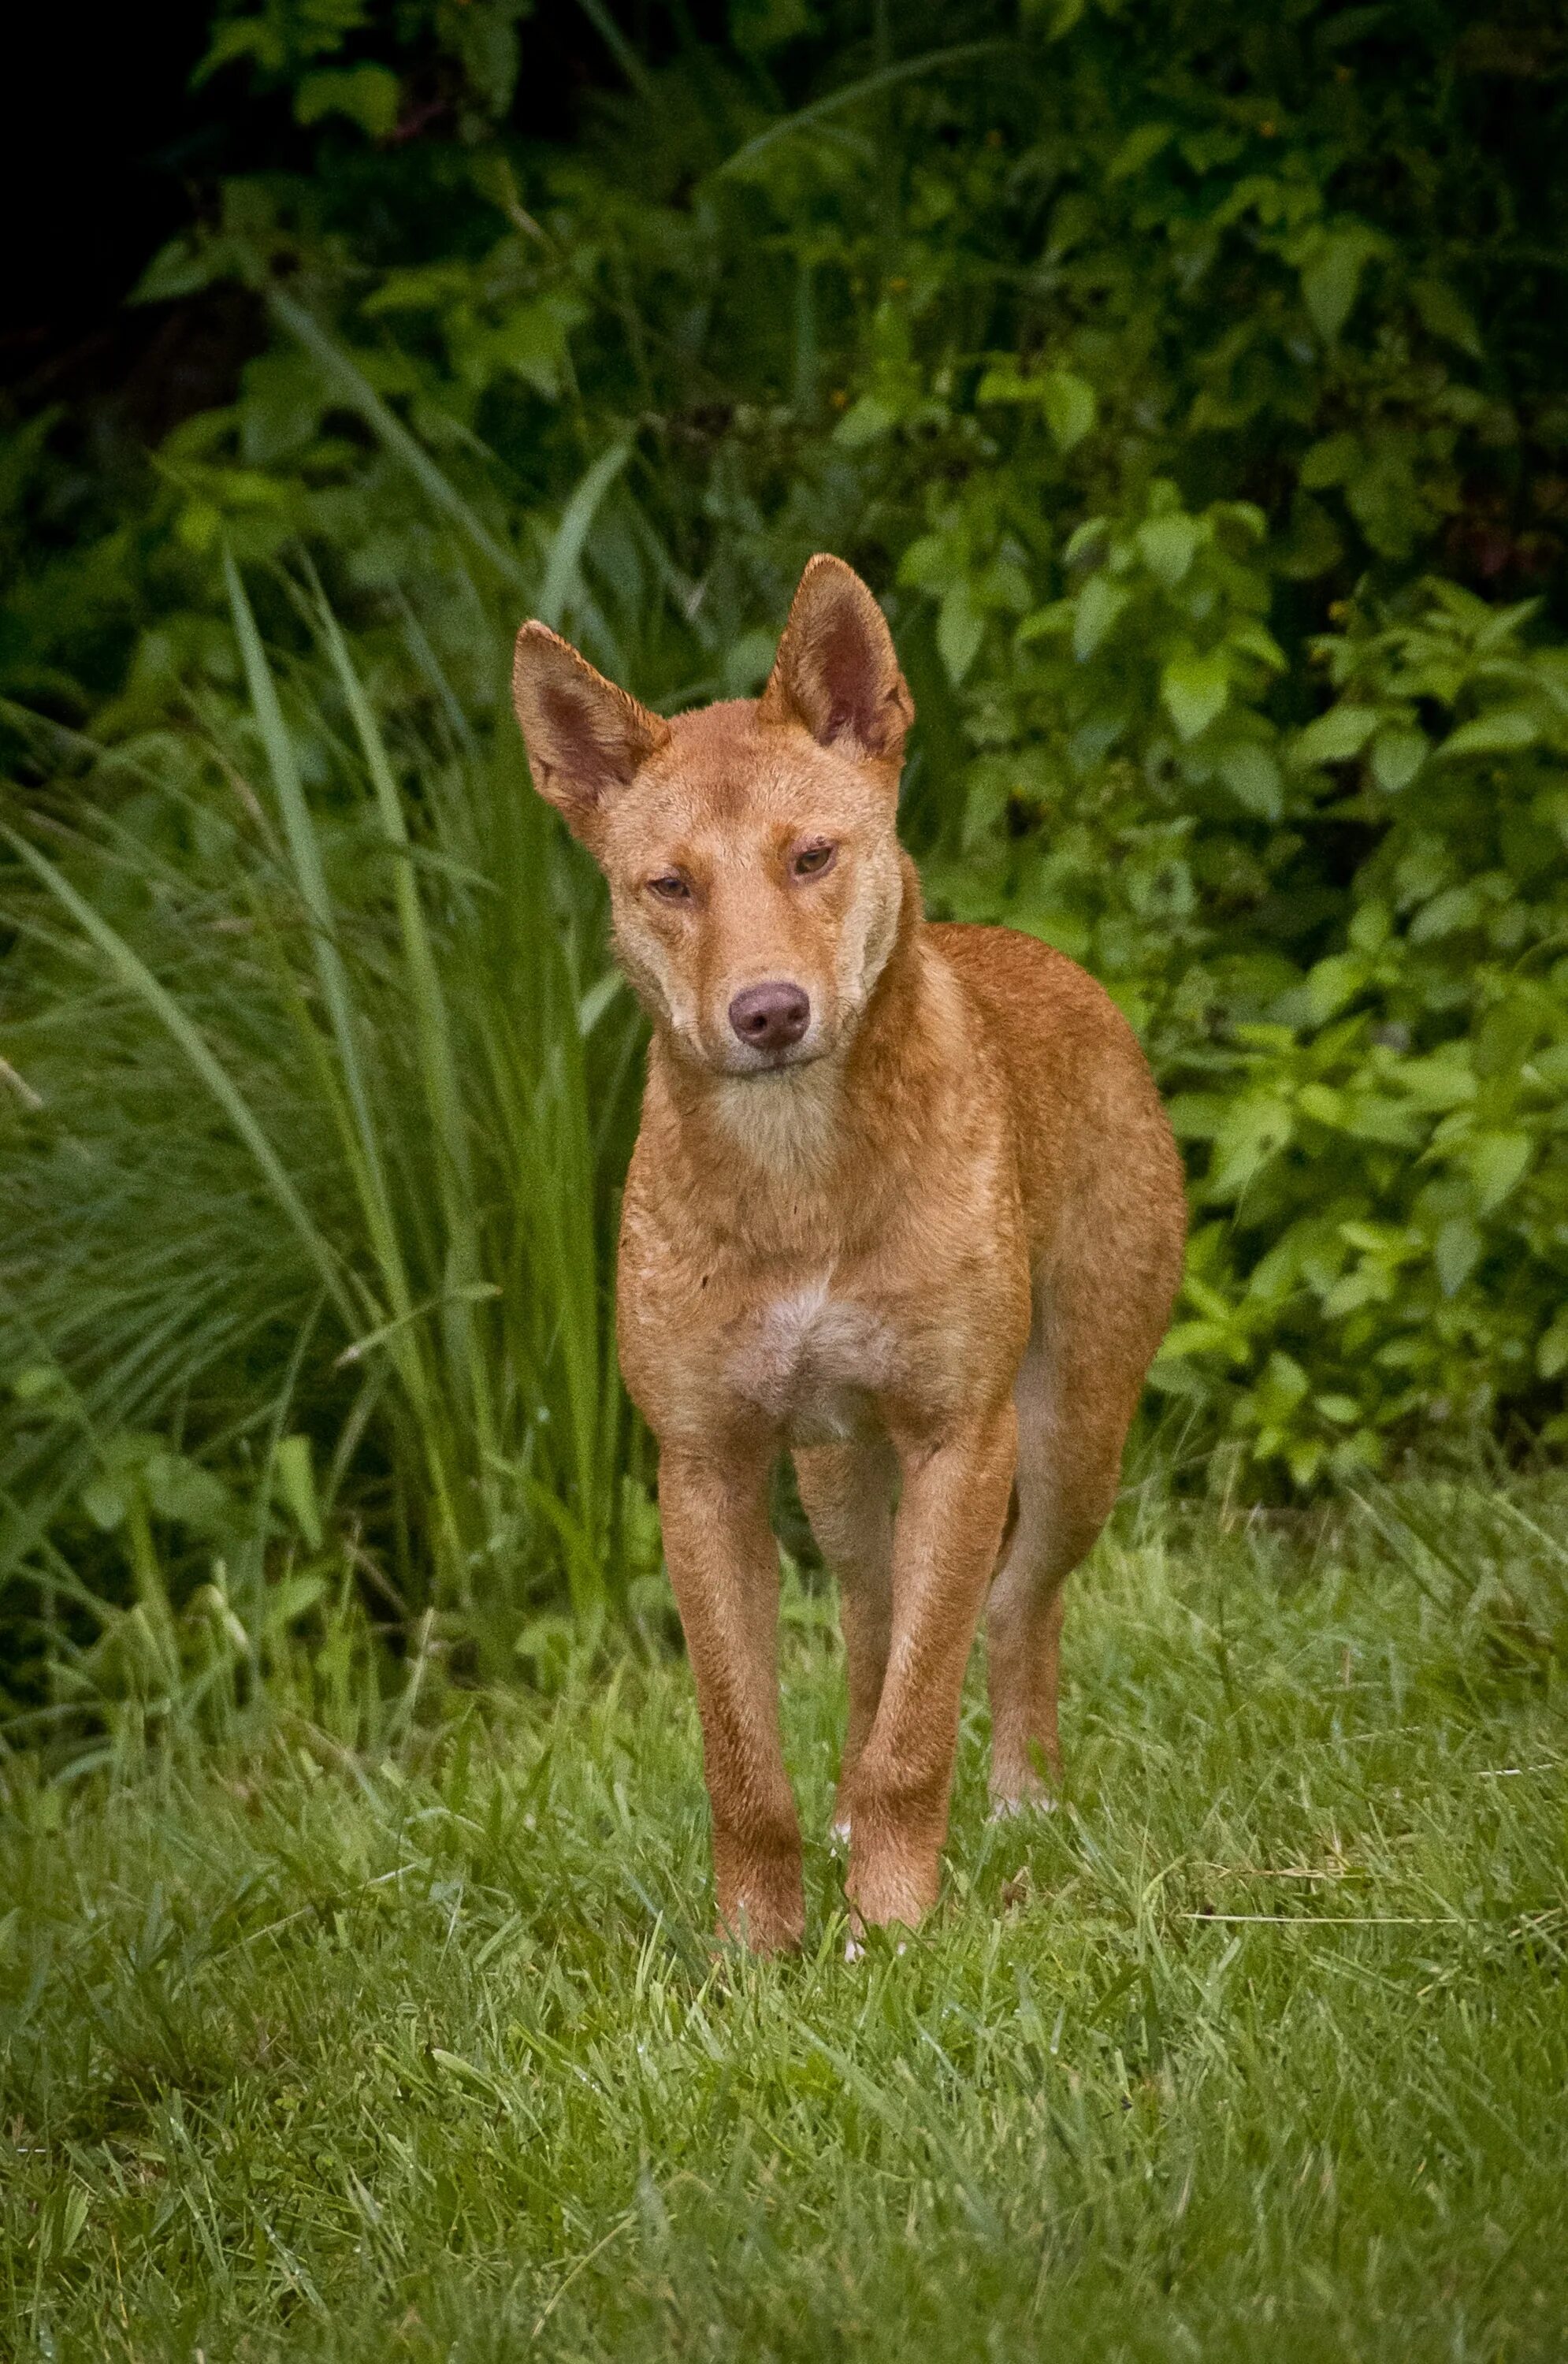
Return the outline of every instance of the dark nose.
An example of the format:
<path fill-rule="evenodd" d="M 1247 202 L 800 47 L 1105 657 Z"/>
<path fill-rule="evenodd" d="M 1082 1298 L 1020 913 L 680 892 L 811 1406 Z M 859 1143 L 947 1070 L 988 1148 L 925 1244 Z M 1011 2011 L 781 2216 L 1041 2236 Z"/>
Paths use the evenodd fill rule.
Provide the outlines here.
<path fill-rule="evenodd" d="M 769 981 L 750 987 L 736 994 L 728 1007 L 728 1019 L 735 1035 L 747 1046 L 766 1051 L 782 1050 L 798 1042 L 806 1031 L 810 1016 L 809 998 L 800 987 L 788 981 Z"/>

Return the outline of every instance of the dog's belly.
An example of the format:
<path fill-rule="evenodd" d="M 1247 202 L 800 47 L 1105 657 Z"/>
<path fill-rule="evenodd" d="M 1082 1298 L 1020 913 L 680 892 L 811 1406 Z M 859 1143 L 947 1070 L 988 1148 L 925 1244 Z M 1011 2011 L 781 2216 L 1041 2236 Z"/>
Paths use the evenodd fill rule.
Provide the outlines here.
<path fill-rule="evenodd" d="M 884 1321 L 865 1307 L 830 1295 L 825 1280 L 766 1304 L 742 1324 L 728 1359 L 728 1378 L 739 1393 L 782 1426 L 790 1443 L 803 1445 L 849 1441 L 876 1430 L 875 1397 L 889 1383 L 896 1344 Z"/>

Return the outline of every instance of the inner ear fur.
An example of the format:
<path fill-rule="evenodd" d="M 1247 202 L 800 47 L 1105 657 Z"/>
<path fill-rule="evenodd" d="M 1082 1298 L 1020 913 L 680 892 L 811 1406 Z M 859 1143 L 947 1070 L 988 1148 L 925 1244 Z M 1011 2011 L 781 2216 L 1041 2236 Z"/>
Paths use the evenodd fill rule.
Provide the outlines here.
<path fill-rule="evenodd" d="M 517 638 L 513 672 L 513 700 L 537 790 L 563 814 L 575 835 L 592 836 L 595 818 L 606 799 L 628 786 L 641 765 L 670 739 L 670 725 L 597 672 L 576 649 L 539 620 L 525 622 Z"/>
<path fill-rule="evenodd" d="M 809 560 L 799 583 L 772 673 L 759 704 L 759 719 L 765 722 L 798 721 L 821 745 L 836 745 L 862 757 L 897 764 L 915 712 L 885 619 L 868 587 L 846 563 L 822 552 Z"/>

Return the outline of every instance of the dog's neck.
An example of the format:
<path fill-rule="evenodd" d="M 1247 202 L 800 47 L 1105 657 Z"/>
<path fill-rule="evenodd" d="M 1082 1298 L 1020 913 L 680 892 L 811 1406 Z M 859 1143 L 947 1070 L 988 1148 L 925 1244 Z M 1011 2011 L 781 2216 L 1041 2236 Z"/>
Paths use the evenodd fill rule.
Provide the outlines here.
<path fill-rule="evenodd" d="M 732 1222 L 761 1247 L 791 1245 L 798 1237 L 859 1206 L 868 1217 L 911 1155 L 918 1156 L 929 1122 L 940 1123 L 963 1022 L 955 979 L 929 945 L 913 864 L 906 864 L 903 901 L 893 947 L 849 1041 L 807 1065 L 751 1076 L 723 1076 L 697 1066 L 656 1029 L 650 1054 L 648 1113 L 655 1116 L 664 1149 L 690 1169 L 701 1205 L 727 1231 Z"/>

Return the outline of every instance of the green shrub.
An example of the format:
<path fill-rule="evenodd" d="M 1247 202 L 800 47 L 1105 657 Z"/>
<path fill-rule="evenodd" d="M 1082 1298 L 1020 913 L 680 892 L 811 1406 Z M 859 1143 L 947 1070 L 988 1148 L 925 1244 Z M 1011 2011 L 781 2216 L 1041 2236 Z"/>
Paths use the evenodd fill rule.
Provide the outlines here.
<path fill-rule="evenodd" d="M 956 850 L 928 866 L 933 893 L 960 917 L 1008 919 L 1087 961 L 1118 995 L 1150 1043 L 1189 1157 L 1195 1215 L 1184 1311 L 1156 1366 L 1156 1387 L 1192 1407 L 1198 1443 L 1232 1439 L 1256 1474 L 1276 1466 L 1297 1487 L 1380 1466 L 1390 1445 L 1440 1430 L 1484 1433 L 1509 1411 L 1551 1444 L 1568 1437 L 1557 1385 L 1568 1354 L 1568 650 L 1527 645 L 1533 603 L 1499 610 L 1439 580 L 1314 643 L 1336 698 L 1305 727 L 1281 730 L 1267 712 L 1269 686 L 1284 661 L 1260 618 L 1266 585 L 1255 560 L 1262 519 L 1229 504 L 1195 518 L 1158 482 L 1138 522 L 1079 529 L 1077 588 L 1018 622 L 1011 668 L 975 691 L 967 801 Z M 1346 887 L 1325 874 L 1335 834 L 1356 834 L 1362 855 Z"/>

